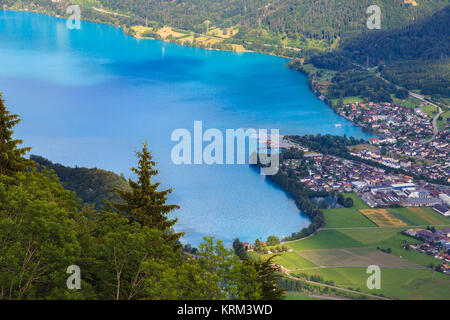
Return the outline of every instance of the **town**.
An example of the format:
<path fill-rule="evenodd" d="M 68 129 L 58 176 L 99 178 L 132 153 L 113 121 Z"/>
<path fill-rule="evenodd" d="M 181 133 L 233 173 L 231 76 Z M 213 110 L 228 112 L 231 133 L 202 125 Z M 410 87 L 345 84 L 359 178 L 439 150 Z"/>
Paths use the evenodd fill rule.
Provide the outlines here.
<path fill-rule="evenodd" d="M 434 129 L 429 115 L 419 108 L 410 108 L 391 103 L 349 103 L 336 108 L 337 113 L 378 136 L 380 138 L 370 138 L 370 145 L 361 146 L 352 150 L 352 155 L 377 162 L 385 166 L 397 169 L 402 169 L 418 176 L 423 176 L 429 179 L 450 182 L 450 163 L 448 157 L 450 150 L 450 124 L 447 120 L 443 125 L 443 130 Z"/>
<path fill-rule="evenodd" d="M 375 167 L 362 162 L 345 159 L 335 156 L 312 152 L 307 148 L 295 144 L 291 142 L 285 143 L 284 147 L 295 148 L 304 152 L 302 159 L 284 159 L 280 165 L 281 170 L 293 170 L 299 177 L 300 181 L 313 191 L 355 192 L 372 208 L 376 207 L 393 206 L 416 207 L 426 206 L 431 207 L 437 212 L 444 216 L 450 216 L 450 187 L 433 184 L 423 181 L 414 182 L 413 178 L 407 175 L 386 173 L 384 169 Z"/>

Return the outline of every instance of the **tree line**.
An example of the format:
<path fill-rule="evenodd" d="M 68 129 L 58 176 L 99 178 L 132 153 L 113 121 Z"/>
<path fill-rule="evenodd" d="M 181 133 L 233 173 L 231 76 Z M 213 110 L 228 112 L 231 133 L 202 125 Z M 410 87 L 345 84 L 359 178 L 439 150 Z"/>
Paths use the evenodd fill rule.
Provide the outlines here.
<path fill-rule="evenodd" d="M 116 300 L 159 299 L 283 299 L 283 290 L 277 287 L 277 269 L 263 261 L 240 260 L 233 250 L 225 248 L 221 241 L 215 241 L 213 237 L 206 237 L 194 255 L 181 250 L 180 238 L 183 234 L 173 230 L 177 219 L 170 220 L 167 214 L 177 209 L 177 205 L 166 203 L 168 194 L 173 190 L 159 190 L 159 183 L 151 181 L 159 173 L 146 143 L 137 154 L 138 166 L 132 169 L 137 177 L 137 181 L 129 180 L 129 189 L 115 189 L 122 201 L 118 202 L 111 201 L 100 210 L 91 205 L 83 205 L 74 192 L 65 189 L 56 174 L 43 166 L 38 170 L 36 163 L 24 156 L 31 148 L 20 147 L 23 141 L 13 138 L 13 129 L 21 119 L 7 110 L 0 95 L 0 299 L 112 299 Z M 81 273 L 81 290 L 68 290 L 68 266 L 79 266 Z"/>

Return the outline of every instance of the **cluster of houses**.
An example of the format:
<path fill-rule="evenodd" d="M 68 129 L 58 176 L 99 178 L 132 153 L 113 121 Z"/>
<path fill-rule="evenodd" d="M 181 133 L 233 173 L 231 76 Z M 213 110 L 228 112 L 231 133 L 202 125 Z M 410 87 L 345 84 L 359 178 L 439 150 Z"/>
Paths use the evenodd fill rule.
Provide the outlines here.
<path fill-rule="evenodd" d="M 303 159 L 294 160 L 290 159 L 283 162 L 282 167 L 289 168 L 296 170 L 302 168 L 307 170 L 307 176 L 302 176 L 300 181 L 308 186 L 311 190 L 318 191 L 328 191 L 347 192 L 354 191 L 368 185 L 376 185 L 388 181 L 392 183 L 399 183 L 408 181 L 408 178 L 388 174 L 382 169 L 371 166 L 360 162 L 348 160 L 329 155 L 325 155 L 318 153 L 306 153 Z M 306 170 L 300 170 L 296 172 L 299 173 Z"/>
<path fill-rule="evenodd" d="M 432 125 L 427 115 L 419 109 L 413 109 L 389 103 L 378 104 L 372 103 L 365 104 L 348 104 L 340 107 L 336 110 L 343 116 L 376 134 L 381 138 L 371 138 L 369 142 L 377 148 L 363 148 L 352 150 L 352 154 L 363 159 L 371 160 L 392 168 L 403 169 L 416 175 L 423 175 L 430 179 L 437 180 L 445 179 L 450 182 L 450 163 L 448 155 L 450 154 L 450 131 L 448 125 L 432 139 L 433 135 Z"/>
<path fill-rule="evenodd" d="M 422 242 L 415 244 L 405 244 L 401 246 L 405 249 L 408 248 L 416 251 L 422 253 L 427 254 L 431 256 L 444 262 L 441 267 L 441 271 L 447 274 L 450 274 L 450 227 L 442 230 L 433 230 L 433 231 L 421 229 L 409 229 L 403 232 L 407 235 L 413 237 L 422 241 Z"/>
<path fill-rule="evenodd" d="M 404 140 L 413 138 L 418 139 L 426 139 L 432 137 L 433 133 L 433 128 L 428 116 L 420 109 L 414 109 L 391 103 L 376 103 L 371 102 L 367 103 L 350 103 L 342 106 L 338 106 L 336 110 L 340 115 L 350 120 L 356 124 L 370 131 L 379 136 L 388 137 L 403 138 Z"/>
<path fill-rule="evenodd" d="M 300 181 L 314 191 L 356 192 L 371 208 L 397 205 L 407 207 L 416 207 L 427 206 L 432 207 L 437 212 L 445 216 L 450 216 L 450 187 L 431 184 L 423 181 L 413 184 L 413 177 L 401 174 L 387 174 L 383 169 L 374 167 L 361 162 L 344 159 L 334 156 L 313 152 L 308 152 L 300 159 L 285 159 L 281 165 L 282 170 L 291 169 L 300 176 Z"/>
<path fill-rule="evenodd" d="M 268 246 L 267 242 L 260 241 L 259 243 L 260 245 L 248 243 L 249 242 L 243 242 L 243 245 L 245 250 L 250 252 L 255 251 L 262 254 L 269 254 L 285 252 L 292 252 L 293 250 L 289 248 L 282 242 L 278 245 L 272 246 Z"/>
<path fill-rule="evenodd" d="M 448 156 L 450 153 L 450 145 L 448 141 L 450 134 L 450 130 L 443 130 L 436 138 L 431 141 L 427 142 L 416 140 L 410 140 L 404 141 L 400 144 L 396 143 L 397 139 L 389 138 L 385 139 L 371 138 L 369 142 L 377 148 L 372 147 L 353 149 L 351 154 L 360 158 L 377 162 L 388 167 L 405 170 L 416 175 L 424 175 L 430 179 L 437 180 L 443 179 L 450 182 L 450 160 Z M 381 151 L 384 146 L 386 155 L 382 155 Z"/>

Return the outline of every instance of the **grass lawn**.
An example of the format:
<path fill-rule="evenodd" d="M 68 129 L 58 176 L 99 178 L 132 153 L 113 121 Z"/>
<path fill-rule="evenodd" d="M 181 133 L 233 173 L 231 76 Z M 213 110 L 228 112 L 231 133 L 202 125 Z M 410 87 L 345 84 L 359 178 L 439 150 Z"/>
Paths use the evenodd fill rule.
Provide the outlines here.
<path fill-rule="evenodd" d="M 384 228 L 362 229 L 353 229 L 339 230 L 343 233 L 359 242 L 374 248 L 391 249 L 391 254 L 414 263 L 427 267 L 432 263 L 435 265 L 442 263 L 441 261 L 425 254 L 420 253 L 413 250 L 405 250 L 401 248 L 401 245 L 405 243 L 412 244 L 421 242 L 413 238 L 400 234 L 400 232 L 408 228 L 403 227 L 401 228 Z"/>
<path fill-rule="evenodd" d="M 345 105 L 349 103 L 352 103 L 363 102 L 364 99 L 358 96 L 347 96 L 349 97 L 345 97 L 341 100 L 343 100 L 343 104 Z M 336 106 L 339 100 L 340 99 L 332 99 L 331 101 L 332 105 Z"/>
<path fill-rule="evenodd" d="M 403 217 L 403 221 L 407 222 L 408 224 L 413 226 L 416 225 L 428 225 L 431 223 L 425 219 L 407 208 L 396 208 L 394 209 L 388 209 L 389 212 L 395 215 L 395 214 L 399 214 Z"/>
<path fill-rule="evenodd" d="M 279 254 L 279 256 L 275 257 L 273 261 L 273 262 L 282 266 L 288 269 L 293 270 L 297 269 L 317 267 L 315 264 L 301 256 L 295 252 L 286 252 Z M 272 256 L 274 255 L 272 254 L 268 254 L 266 255 L 261 255 L 262 259 L 267 259 Z"/>
<path fill-rule="evenodd" d="M 430 225 L 440 225 L 438 224 L 445 225 L 450 225 L 450 217 L 446 217 L 434 211 L 432 208 L 428 207 L 422 207 L 418 208 L 410 208 L 408 209 L 412 211 L 417 214 L 418 214 L 425 219 L 429 221 Z"/>
<path fill-rule="evenodd" d="M 441 261 L 425 254 L 412 250 L 405 250 L 401 248 L 402 244 L 406 243 L 410 244 L 419 243 L 420 241 L 410 237 L 401 234 L 397 234 L 384 240 L 380 241 L 376 243 L 372 243 L 371 246 L 376 248 L 377 247 L 384 249 L 391 248 L 391 254 L 402 258 L 426 267 L 428 267 L 431 262 L 435 265 L 443 263 Z"/>
<path fill-rule="evenodd" d="M 370 208 L 354 193 L 343 193 L 344 197 L 348 198 L 349 197 L 353 199 L 354 205 L 352 208 L 341 208 L 329 209 L 323 210 L 326 222 L 325 228 L 341 228 L 364 227 L 376 227 L 376 224 L 370 221 L 370 220 L 358 211 L 361 209 L 365 209 Z"/>
<path fill-rule="evenodd" d="M 342 268 L 326 268 L 300 271 L 299 273 L 305 273 L 311 275 L 321 275 L 325 281 L 333 280 L 335 285 L 347 288 L 358 289 L 363 292 L 375 294 L 382 294 L 386 296 L 404 299 L 450 299 L 450 277 L 446 275 L 425 269 L 421 270 L 417 269 L 401 269 L 381 268 L 381 290 L 371 290 L 367 288 L 367 280 L 370 275 L 366 273 L 366 268 L 355 268 L 346 267 Z"/>
<path fill-rule="evenodd" d="M 406 99 L 399 99 L 397 98 L 392 95 L 394 103 L 396 103 L 404 106 L 410 108 L 418 108 L 422 102 L 422 101 L 419 100 L 411 96 L 410 96 Z"/>
<path fill-rule="evenodd" d="M 426 105 L 421 107 L 422 111 L 428 115 L 429 119 L 430 119 L 434 118 L 437 114 L 438 110 L 435 106 L 430 105 Z"/>
<path fill-rule="evenodd" d="M 400 232 L 407 229 L 407 227 L 403 227 L 399 228 L 382 228 L 360 229 L 348 229 L 338 230 L 342 233 L 365 245 L 372 245 L 380 242 L 386 240 L 395 236 Z"/>
<path fill-rule="evenodd" d="M 343 193 L 344 197 L 348 198 L 349 197 L 353 199 L 354 204 L 353 208 L 358 210 L 363 209 L 370 209 L 370 207 L 360 198 L 355 193 L 351 192 L 352 193 Z"/>
<path fill-rule="evenodd" d="M 390 254 L 385 253 L 372 247 L 359 247 L 357 248 L 333 249 L 303 250 L 299 252 L 307 259 L 322 267 L 367 267 L 371 265 L 377 265 L 381 267 L 391 268 L 412 269 L 423 269 L 424 267 L 405 259 L 400 258 Z"/>
<path fill-rule="evenodd" d="M 352 208 L 338 208 L 334 209 L 329 209 L 323 210 L 326 221 L 325 228 L 339 228 L 362 227 L 376 227 L 376 225 L 363 215 L 356 209 Z"/>
<path fill-rule="evenodd" d="M 321 230 L 312 236 L 308 238 L 285 243 L 286 245 L 294 250 L 306 250 L 323 249 L 342 248 L 361 247 L 364 245 L 359 242 L 336 230 Z"/>
<path fill-rule="evenodd" d="M 445 123 L 448 118 L 450 118 L 450 110 L 448 110 L 444 112 L 441 116 L 443 120 L 438 120 L 437 122 L 439 130 L 443 130 L 445 127 Z"/>

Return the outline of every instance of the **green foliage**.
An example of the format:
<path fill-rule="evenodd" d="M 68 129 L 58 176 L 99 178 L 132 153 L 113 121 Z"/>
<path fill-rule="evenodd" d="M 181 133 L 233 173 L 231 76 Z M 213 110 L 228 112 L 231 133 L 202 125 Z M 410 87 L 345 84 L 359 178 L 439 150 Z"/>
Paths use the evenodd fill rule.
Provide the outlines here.
<path fill-rule="evenodd" d="M 44 297 L 62 298 L 60 288 L 64 288 L 66 276 L 65 269 L 75 263 L 81 249 L 77 241 L 73 217 L 77 210 L 78 205 L 73 193 L 63 189 L 55 176 L 48 172 L 39 173 L 34 170 L 30 172 L 20 172 L 13 178 L 0 174 L 0 241 L 2 245 L 0 249 L 0 299 L 26 299 Z M 68 294 L 67 298 L 76 298 L 78 294 Z"/>
<path fill-rule="evenodd" d="M 23 158 L 24 155 L 32 149 L 28 147 L 22 148 L 17 147 L 24 142 L 17 139 L 13 139 L 13 129 L 21 120 L 18 115 L 12 114 L 7 110 L 4 104 L 4 100 L 1 93 L 0 96 L 0 174 L 6 175 L 10 175 L 10 176 L 19 171 L 23 171 L 33 164 L 33 162 Z"/>
<path fill-rule="evenodd" d="M 40 169 L 44 167 L 49 170 L 54 170 L 58 176 L 64 188 L 68 190 L 73 191 L 82 199 L 84 204 L 93 204 L 98 209 L 103 208 L 105 203 L 109 201 L 117 202 L 121 201 L 120 197 L 112 189 L 131 190 L 126 179 L 112 172 L 94 168 L 90 169 L 86 168 L 71 168 L 60 164 L 56 164 L 40 156 L 31 155 L 30 159 L 37 163 Z"/>
<path fill-rule="evenodd" d="M 235 252 L 235 253 L 240 259 L 244 259 L 245 258 L 247 253 L 243 243 L 238 239 L 240 238 L 235 238 L 233 241 L 233 248 Z"/>
<path fill-rule="evenodd" d="M 22 158 L 23 152 L 16 148 L 17 143 L 10 143 L 8 153 L 16 155 L 15 162 L 0 174 L 0 299 L 113 299 L 117 300 L 152 299 L 246 299 L 277 298 L 275 270 L 263 263 L 240 260 L 233 251 L 225 248 L 220 241 L 215 242 L 208 237 L 198 250 L 196 258 L 174 249 L 174 242 L 182 235 L 168 232 L 175 222 L 166 219 L 165 214 L 179 206 L 165 205 L 166 197 L 171 190 L 157 192 L 158 183 L 152 184 L 149 179 L 157 174 L 147 146 L 139 153 L 139 167 L 133 171 L 140 177 L 137 183 L 130 180 L 132 191 L 121 191 L 121 195 L 127 204 L 114 204 L 121 212 L 112 212 L 107 209 L 99 211 L 92 205 L 81 206 L 81 202 L 73 192 L 64 189 L 54 171 L 48 171 L 44 166 L 25 170 L 28 162 Z M 70 290 L 66 288 L 67 268 L 72 265 L 80 266 L 82 290 Z M 13 125 L 17 123 L 17 116 L 11 116 L 6 123 L 5 136 L 11 137 Z M 2 115 L 5 120 L 9 116 L 1 100 Z M 131 215 L 131 219 L 122 212 Z"/>
<path fill-rule="evenodd" d="M 206 32 L 206 20 L 210 21 L 209 25 L 224 28 L 238 26 L 240 32 L 232 38 L 234 43 L 242 43 L 249 49 L 283 55 L 297 56 L 302 53 L 281 46 L 285 45 L 322 50 L 328 48 L 340 39 L 366 33 L 367 7 L 375 3 L 371 0 L 253 0 L 201 0 L 179 1 L 139 0 L 128 1 L 114 0 L 97 0 L 93 1 L 79 0 L 54 2 L 50 0 L 4 0 L 3 3 L 9 8 L 35 10 L 64 16 L 68 4 L 80 4 L 84 19 L 123 26 L 137 25 L 170 26 L 199 33 Z M 382 28 L 386 30 L 402 27 L 429 15 L 449 4 L 447 0 L 421 0 L 419 6 L 406 5 L 403 0 L 377 0 L 376 4 L 380 6 L 382 14 Z M 121 14 L 117 15 L 99 12 L 94 7 Z"/>
<path fill-rule="evenodd" d="M 176 233 L 171 231 L 171 229 L 177 221 L 177 219 L 169 220 L 166 215 L 180 206 L 176 205 L 166 205 L 167 195 L 172 192 L 172 189 L 157 191 L 160 183 L 152 183 L 151 178 L 159 173 L 154 167 L 157 163 L 152 160 L 151 152 L 147 148 L 148 144 L 144 142 L 142 152 L 136 152 L 138 159 L 138 167 L 130 169 L 138 176 L 138 182 L 129 179 L 129 184 L 132 190 L 127 190 L 115 189 L 124 203 L 111 203 L 112 206 L 121 213 L 140 223 L 141 225 L 156 229 L 164 232 L 163 237 L 171 244 L 180 249 L 181 245 L 177 243 L 183 233 Z"/>
<path fill-rule="evenodd" d="M 337 198 L 337 201 L 338 203 L 346 208 L 352 208 L 354 204 L 354 202 L 352 198 L 350 197 L 347 198 L 345 197 L 341 194 L 339 194 Z"/>
<path fill-rule="evenodd" d="M 344 202 L 344 206 L 345 208 L 349 208 L 353 207 L 353 205 L 354 203 L 352 198 L 345 198 Z"/>
<path fill-rule="evenodd" d="M 354 70 L 350 70 L 337 74 L 332 80 L 333 84 L 330 86 L 327 97 L 331 99 L 352 96 L 359 96 L 366 99 L 367 101 L 376 102 L 392 102 L 391 94 L 399 94 L 400 90 L 396 88 L 393 84 L 387 82 L 373 74 L 365 71 Z"/>
<path fill-rule="evenodd" d="M 199 265 L 204 272 L 210 283 L 217 286 L 213 292 L 219 299 L 261 299 L 261 286 L 265 284 L 260 278 L 259 270 L 255 268 L 255 264 L 246 260 L 242 261 L 236 256 L 233 250 L 229 250 L 225 248 L 220 240 L 214 242 L 214 237 L 205 237 L 203 243 L 199 246 L 198 261 Z M 213 295 L 206 298 L 213 299 Z"/>
<path fill-rule="evenodd" d="M 305 63 L 311 63 L 317 68 L 335 70 L 339 72 L 334 78 L 328 94 L 329 99 L 341 98 L 349 96 L 360 96 L 374 102 L 392 102 L 390 94 L 394 94 L 398 98 L 405 99 L 407 92 L 396 87 L 395 85 L 401 85 L 410 90 L 420 90 L 425 94 L 433 95 L 438 98 L 450 96 L 450 76 L 450 46 L 449 42 L 450 32 L 447 23 L 450 17 L 450 5 L 428 17 L 406 26 L 398 27 L 389 31 L 377 31 L 363 33 L 355 37 L 346 39 L 340 44 L 339 49 L 306 57 Z M 302 64 L 298 61 L 290 65 L 293 69 L 303 70 Z M 369 68 L 374 68 L 381 74 L 376 74 Z M 380 75 L 391 82 L 390 83 L 383 80 Z"/>
<path fill-rule="evenodd" d="M 2 299 L 200 299 L 252 299 L 275 298 L 274 293 L 263 291 L 276 285 L 275 270 L 263 264 L 241 261 L 232 250 L 226 249 L 220 241 L 214 242 L 212 238 L 207 238 L 199 248 L 197 258 L 193 259 L 174 250 L 161 231 L 130 220 L 116 212 L 98 211 L 91 206 L 81 207 L 74 193 L 63 189 L 55 174 L 45 170 L 39 172 L 34 169 L 28 172 L 19 172 L 13 177 L 0 175 L 0 271 L 0 294 Z M 67 290 L 66 285 L 67 274 L 66 270 L 69 265 L 78 265 L 82 272 L 82 290 Z"/>
<path fill-rule="evenodd" d="M 255 261 L 249 259 L 245 261 L 248 266 L 256 270 L 258 277 L 258 283 L 260 284 L 261 292 L 261 300 L 280 300 L 284 299 L 284 292 L 285 290 L 278 287 L 280 276 L 274 271 L 278 271 L 278 267 L 273 265 L 273 259 L 277 256 L 275 255 L 264 261 L 263 260 Z"/>
<path fill-rule="evenodd" d="M 272 235 L 267 238 L 267 245 L 270 246 L 274 246 L 280 244 L 280 242 L 279 238 L 273 235 Z"/>

